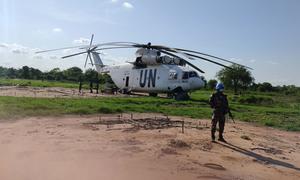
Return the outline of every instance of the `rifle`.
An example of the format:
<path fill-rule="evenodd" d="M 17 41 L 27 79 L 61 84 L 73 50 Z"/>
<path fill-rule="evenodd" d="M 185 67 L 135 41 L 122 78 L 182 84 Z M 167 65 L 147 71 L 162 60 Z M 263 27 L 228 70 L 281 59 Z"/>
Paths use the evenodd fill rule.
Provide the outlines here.
<path fill-rule="evenodd" d="M 231 119 L 232 119 L 233 123 L 235 123 L 234 117 L 232 113 L 231 112 L 230 108 L 228 108 L 228 114 Z"/>

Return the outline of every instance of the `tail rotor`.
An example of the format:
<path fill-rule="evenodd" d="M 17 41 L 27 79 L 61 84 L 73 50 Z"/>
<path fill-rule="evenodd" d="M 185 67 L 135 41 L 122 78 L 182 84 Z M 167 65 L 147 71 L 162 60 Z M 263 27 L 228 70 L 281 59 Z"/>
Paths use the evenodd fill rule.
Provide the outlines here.
<path fill-rule="evenodd" d="M 89 48 L 87 50 L 87 54 L 84 67 L 86 68 L 87 62 L 89 58 L 92 66 L 94 65 L 91 57 L 90 53 L 93 52 L 94 49 L 95 51 L 96 47 L 93 47 L 92 49 L 93 37 L 94 39 L 94 35 L 93 33 L 90 41 Z"/>

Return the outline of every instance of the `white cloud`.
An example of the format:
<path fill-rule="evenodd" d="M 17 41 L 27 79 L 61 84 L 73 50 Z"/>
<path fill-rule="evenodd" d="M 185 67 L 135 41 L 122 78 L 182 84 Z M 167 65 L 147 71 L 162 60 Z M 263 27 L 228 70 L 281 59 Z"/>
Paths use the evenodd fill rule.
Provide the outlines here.
<path fill-rule="evenodd" d="M 112 3 L 116 3 L 120 0 L 111 0 Z"/>
<path fill-rule="evenodd" d="M 9 67 L 19 68 L 26 65 L 27 66 L 36 68 L 40 69 L 44 71 L 46 70 L 50 70 L 54 68 L 59 67 L 62 69 L 65 69 L 70 67 L 77 66 L 81 68 L 83 68 L 84 62 L 85 57 L 81 56 L 72 57 L 65 60 L 61 60 L 59 57 L 65 55 L 62 51 L 58 52 L 52 52 L 40 54 L 38 54 L 34 53 L 38 51 L 41 49 L 27 47 L 19 44 L 12 44 L 0 43 L 0 45 L 6 44 L 4 45 L 6 46 L 1 46 L 0 49 L 0 64 L 2 64 L 2 66 Z"/>
<path fill-rule="evenodd" d="M 17 54 L 21 54 L 21 50 L 19 49 L 14 49 L 13 48 L 12 53 Z"/>
<path fill-rule="evenodd" d="M 73 40 L 73 44 L 88 44 L 90 41 L 91 40 L 86 38 L 80 37 L 79 39 Z"/>
<path fill-rule="evenodd" d="M 131 3 L 127 2 L 123 2 L 123 7 L 129 9 L 135 8 L 134 7 Z"/>
<path fill-rule="evenodd" d="M 50 59 L 58 59 L 58 57 L 56 56 L 50 56 Z"/>
<path fill-rule="evenodd" d="M 62 32 L 62 29 L 60 28 L 53 28 L 52 31 L 56 33 Z"/>
<path fill-rule="evenodd" d="M 112 25 L 117 24 L 109 17 L 103 16 L 99 16 L 99 14 L 94 14 L 83 12 L 74 12 L 70 13 L 62 11 L 57 11 L 55 12 L 51 12 L 50 15 L 51 16 L 56 19 L 63 21 L 65 21 L 75 23 L 90 23 L 88 24 L 95 23 L 99 23 L 99 22 L 108 24 Z"/>
<path fill-rule="evenodd" d="M 272 60 L 268 61 L 265 61 L 269 64 L 274 65 L 278 65 L 279 63 L 275 61 L 270 61 Z"/>
<path fill-rule="evenodd" d="M 4 43 L 1 43 L 0 46 L 0 48 L 8 48 L 8 44 Z"/>
<path fill-rule="evenodd" d="M 39 59 L 39 60 L 43 59 L 43 56 L 39 55 L 34 55 L 33 58 L 35 59 Z"/>
<path fill-rule="evenodd" d="M 33 51 L 29 48 L 18 44 L 6 44 L 6 49 L 9 49 L 12 53 L 17 54 L 27 54 L 31 52 L 29 51 Z"/>

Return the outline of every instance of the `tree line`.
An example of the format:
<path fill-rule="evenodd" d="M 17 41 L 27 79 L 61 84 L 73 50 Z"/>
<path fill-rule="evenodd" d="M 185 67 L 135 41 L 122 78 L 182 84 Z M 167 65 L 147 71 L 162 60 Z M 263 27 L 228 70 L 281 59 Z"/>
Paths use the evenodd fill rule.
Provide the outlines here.
<path fill-rule="evenodd" d="M 8 68 L 0 66 L 0 77 L 5 78 L 15 79 L 16 78 L 20 79 L 39 80 L 57 81 L 76 82 L 83 81 L 87 82 L 92 81 L 94 82 L 99 81 L 100 84 L 104 84 L 106 82 L 111 82 L 111 78 L 107 75 L 103 75 L 96 73 L 98 72 L 92 69 L 89 69 L 84 72 L 80 68 L 76 67 L 72 67 L 65 70 L 60 70 L 59 68 L 55 68 L 49 71 L 43 72 L 41 70 L 34 68 L 26 66 L 22 66 L 24 67 L 18 69 L 14 68 Z"/>
<path fill-rule="evenodd" d="M 267 92 L 280 92 L 288 95 L 289 94 L 300 94 L 300 88 L 293 85 L 273 86 L 271 83 L 267 82 L 259 83 L 255 83 L 255 80 L 250 71 L 242 66 L 234 65 L 233 65 L 229 67 L 231 68 L 224 68 L 220 70 L 220 71 L 216 73 L 216 78 L 218 79 L 212 79 L 207 82 L 207 84 L 206 88 L 209 89 L 214 89 L 218 81 L 223 82 L 226 88 L 232 90 L 237 94 L 242 91 L 248 90 L 252 91 Z"/>
<path fill-rule="evenodd" d="M 13 78 L 40 80 L 58 81 L 79 82 L 77 81 L 90 82 L 90 81 L 97 82 L 103 84 L 107 82 L 113 85 L 113 83 L 109 75 L 103 74 L 105 75 L 98 74 L 94 69 L 89 69 L 84 72 L 80 68 L 76 67 L 72 67 L 65 70 L 60 70 L 59 68 L 55 68 L 49 71 L 43 72 L 38 69 L 26 66 L 18 69 L 14 68 L 8 68 L 0 66 L 0 77 L 4 78 L 8 78 L 15 79 Z M 209 89 L 214 89 L 214 88 L 218 81 L 223 82 L 226 88 L 232 90 L 237 94 L 242 91 L 249 90 L 253 91 L 266 92 L 282 92 L 286 94 L 300 94 L 300 88 L 293 85 L 273 86 L 270 82 L 256 83 L 254 78 L 249 70 L 241 66 L 233 65 L 228 68 L 224 68 L 219 71 L 216 75 L 216 79 L 212 79 L 207 82 L 206 88 Z"/>

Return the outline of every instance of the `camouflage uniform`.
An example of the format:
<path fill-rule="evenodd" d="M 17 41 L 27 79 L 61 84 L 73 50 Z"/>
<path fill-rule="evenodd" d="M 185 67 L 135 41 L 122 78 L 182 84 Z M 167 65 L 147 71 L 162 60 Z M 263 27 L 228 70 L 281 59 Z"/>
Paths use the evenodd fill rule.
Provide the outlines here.
<path fill-rule="evenodd" d="M 229 108 L 227 97 L 226 95 L 225 95 L 221 92 L 217 92 L 213 94 L 212 94 L 210 98 L 210 102 L 211 108 L 213 108 L 212 124 L 211 129 L 211 135 L 213 142 L 215 139 L 215 135 L 217 123 L 219 122 L 219 140 L 226 142 L 224 141 L 223 135 L 225 123 L 225 116 L 228 112 Z"/>

